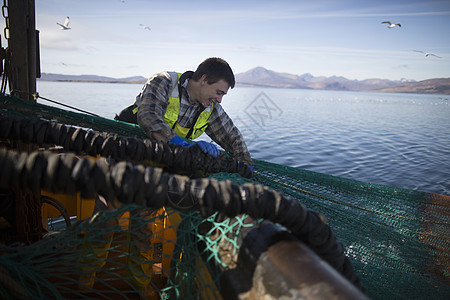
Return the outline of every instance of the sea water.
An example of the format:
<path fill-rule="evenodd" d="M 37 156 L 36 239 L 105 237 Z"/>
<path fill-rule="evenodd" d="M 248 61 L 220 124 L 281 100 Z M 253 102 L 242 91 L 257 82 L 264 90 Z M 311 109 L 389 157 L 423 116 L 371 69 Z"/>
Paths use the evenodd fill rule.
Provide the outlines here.
<path fill-rule="evenodd" d="M 249 87 L 235 87 L 223 98 L 222 105 L 243 134 L 253 158 L 347 178 L 440 194 L 450 195 L 450 95 L 404 94 L 378 93 Z M 136 96 L 142 89 L 142 84 L 85 83 L 73 82 L 58 82 L 38 81 L 38 91 L 40 96 L 108 118 L 112 118 L 124 108 L 134 102 Z M 74 110 L 39 98 L 38 103 Z M 205 134 L 199 139 L 210 140 Z"/>

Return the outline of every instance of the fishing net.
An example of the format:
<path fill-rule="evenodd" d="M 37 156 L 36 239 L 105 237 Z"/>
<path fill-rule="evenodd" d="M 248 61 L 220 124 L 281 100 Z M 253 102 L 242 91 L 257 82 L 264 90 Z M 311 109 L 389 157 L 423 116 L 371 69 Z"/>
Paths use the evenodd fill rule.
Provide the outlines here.
<path fill-rule="evenodd" d="M 247 167 L 224 153 L 215 161 L 194 147 L 184 149 L 147 140 L 138 126 L 58 109 L 8 96 L 2 96 L 0 106 L 0 165 L 2 172 L 0 179 L 1 219 L 0 292 L 1 298 L 81 298 L 224 299 L 225 280 L 230 270 L 239 269 L 247 234 L 269 220 L 306 244 L 323 259 L 372 299 L 392 298 L 397 299 L 447 299 L 450 294 L 449 253 L 449 196 L 432 194 L 357 181 L 256 160 L 253 177 Z M 58 146 L 49 151 L 49 145 Z"/>
<path fill-rule="evenodd" d="M 220 299 L 216 279 L 209 274 L 214 274 L 207 264 L 208 260 L 220 259 L 221 250 L 217 243 L 208 245 L 207 250 L 209 257 L 204 261 L 200 259 L 202 252 L 198 250 L 197 244 L 206 240 L 206 232 L 199 232 L 200 224 L 214 221 L 214 216 L 206 220 L 197 213 L 182 213 L 164 209 L 154 210 L 143 210 L 141 206 L 129 205 L 114 210 L 101 213 L 83 221 L 78 222 L 64 230 L 50 232 L 39 241 L 25 247 L 8 247 L 8 252 L 0 258 L 3 275 L 1 292 L 3 299 L 19 295 L 23 298 L 55 298 L 59 299 L 76 298 L 135 298 L 141 296 L 154 299 L 174 299 L 178 298 L 191 299 L 199 298 Z M 226 237 L 227 231 L 236 232 L 237 227 L 245 226 L 241 222 L 235 222 L 234 226 L 224 222 L 215 224 Z M 223 267 L 232 262 L 232 257 L 237 254 L 231 251 L 224 258 Z"/>
<path fill-rule="evenodd" d="M 257 165 L 258 176 L 263 183 L 297 199 L 311 209 L 318 211 L 326 216 L 329 224 L 339 239 L 346 246 L 346 253 L 352 260 L 359 276 L 370 297 L 376 299 L 422 299 L 427 297 L 436 298 L 447 298 L 450 292 L 449 220 L 450 204 L 450 196 L 439 195 L 352 180 L 259 161 Z"/>

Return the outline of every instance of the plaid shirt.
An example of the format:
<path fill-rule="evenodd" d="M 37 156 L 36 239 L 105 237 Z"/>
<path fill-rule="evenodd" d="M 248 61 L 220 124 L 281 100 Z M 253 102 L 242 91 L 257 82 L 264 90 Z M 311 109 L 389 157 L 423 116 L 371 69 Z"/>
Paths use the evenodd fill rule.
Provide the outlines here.
<path fill-rule="evenodd" d="M 136 98 L 136 103 L 138 107 L 137 120 L 141 128 L 150 136 L 152 132 L 157 132 L 168 138 L 177 133 L 164 121 L 164 117 L 167 107 L 167 103 L 173 88 L 170 74 L 167 72 L 162 72 L 154 75 L 148 79 L 141 92 Z M 205 133 L 214 141 L 224 149 L 233 153 L 233 156 L 237 159 L 247 163 L 253 164 L 245 142 L 242 135 L 231 119 L 223 109 L 219 103 L 214 103 L 213 107 Z M 190 128 L 193 124 L 195 116 L 199 103 L 191 104 L 189 100 L 189 95 L 187 90 L 188 78 L 182 85 L 182 92 L 180 104 L 180 110 L 177 123 L 183 127 Z M 212 108 L 210 106 L 204 110 L 208 111 Z"/>

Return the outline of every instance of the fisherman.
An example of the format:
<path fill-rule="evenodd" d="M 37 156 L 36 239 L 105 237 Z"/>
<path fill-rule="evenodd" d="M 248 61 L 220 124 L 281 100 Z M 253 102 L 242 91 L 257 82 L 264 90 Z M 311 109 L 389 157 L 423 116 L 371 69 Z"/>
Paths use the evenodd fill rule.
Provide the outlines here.
<path fill-rule="evenodd" d="M 182 74 L 174 72 L 163 72 L 155 74 L 148 79 L 134 104 L 124 109 L 115 119 L 139 125 L 146 133 L 148 137 L 160 141 L 187 147 L 197 146 L 204 152 L 216 158 L 219 154 L 219 150 L 214 144 L 203 141 L 189 143 L 184 139 L 196 139 L 204 132 L 219 145 L 233 154 L 234 158 L 250 166 L 253 172 L 253 163 L 242 135 L 220 104 L 224 95 L 235 85 L 235 79 L 231 68 L 225 60 L 218 58 L 208 58 L 200 64 L 195 72 L 189 71 Z M 135 287 L 147 289 L 148 285 L 145 268 L 153 259 L 153 250 L 150 243 L 146 243 L 140 240 L 139 236 L 152 237 L 155 223 L 148 221 L 156 216 L 153 210 L 143 210 L 139 217 L 130 219 L 130 231 L 134 233 L 138 227 L 140 235 L 132 234 L 129 239 L 136 248 L 129 261 L 135 263 L 132 269 Z M 100 195 L 96 200 L 96 206 L 101 210 L 106 210 L 109 205 Z M 139 224 L 140 220 L 147 221 L 146 225 Z"/>
<path fill-rule="evenodd" d="M 208 58 L 200 64 L 195 72 L 189 71 L 182 74 L 174 72 L 163 72 L 155 74 L 147 80 L 141 92 L 137 97 L 134 104 L 124 109 L 115 119 L 139 125 L 146 133 L 150 137 L 156 140 L 189 147 L 198 146 L 202 151 L 215 157 L 219 156 L 219 150 L 214 144 L 203 141 L 195 142 L 191 145 L 184 139 L 195 139 L 205 132 L 210 138 L 224 149 L 231 152 L 234 158 L 247 164 L 252 168 L 253 163 L 242 135 L 220 104 L 224 95 L 236 84 L 232 69 L 226 61 L 220 58 Z"/>

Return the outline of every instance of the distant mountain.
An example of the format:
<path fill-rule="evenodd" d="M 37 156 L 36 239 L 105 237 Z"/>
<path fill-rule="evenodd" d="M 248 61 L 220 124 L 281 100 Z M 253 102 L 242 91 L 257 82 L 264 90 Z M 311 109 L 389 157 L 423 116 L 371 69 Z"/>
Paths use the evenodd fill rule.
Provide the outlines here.
<path fill-rule="evenodd" d="M 262 86 L 282 88 L 298 88 L 309 89 L 332 90 L 361 91 L 367 91 L 390 87 L 401 82 L 399 81 L 392 81 L 384 79 L 369 79 L 361 81 L 347 79 L 343 77 L 334 76 L 330 77 L 315 77 L 308 73 L 301 75 L 294 75 L 286 73 L 280 73 L 269 70 L 262 67 L 258 67 L 236 75 L 236 81 L 238 85 L 245 86 Z"/>
<path fill-rule="evenodd" d="M 301 76 L 284 73 L 280 73 L 269 70 L 262 67 L 258 67 L 248 71 L 244 73 L 236 74 L 236 81 L 238 85 L 245 86 L 264 86 L 268 87 L 289 88 L 310 88 L 307 83 L 313 76 L 309 74 L 305 74 Z"/>
<path fill-rule="evenodd" d="M 412 93 L 427 93 L 450 94 L 450 78 L 443 78 L 426 80 L 417 82 L 403 79 L 398 81 L 394 81 L 383 79 L 350 80 L 343 77 L 334 76 L 330 77 L 323 77 L 325 76 L 315 77 L 308 73 L 301 75 L 296 75 L 285 73 L 280 73 L 266 69 L 262 67 L 258 67 L 243 73 L 236 74 L 236 84 L 239 86 L 253 86 L 283 88 L 292 88 L 326 90 L 357 91 L 395 92 Z"/>
<path fill-rule="evenodd" d="M 108 77 L 93 75 L 66 75 L 50 73 L 42 73 L 40 78 L 37 80 L 50 81 L 60 81 L 83 82 L 92 82 L 125 83 L 144 83 L 148 79 L 142 76 L 137 76 L 122 78 L 116 78 Z"/>
<path fill-rule="evenodd" d="M 321 90 L 358 91 L 413 93 L 450 94 L 450 78 L 442 78 L 430 79 L 416 82 L 403 79 L 398 81 L 393 81 L 385 79 L 350 80 L 344 77 L 338 76 L 325 77 L 323 76 L 315 77 L 308 73 L 301 75 L 295 75 L 287 73 L 281 73 L 269 70 L 262 67 L 257 67 L 243 73 L 236 74 L 236 86 L 243 86 L 310 89 Z M 50 73 L 42 73 L 39 80 L 50 81 L 96 82 L 121 83 L 138 83 L 143 84 L 148 79 L 142 76 L 138 76 L 123 78 L 116 78 L 93 75 L 66 75 Z"/>
<path fill-rule="evenodd" d="M 405 93 L 440 94 L 450 94 L 450 78 L 438 78 L 432 79 L 425 80 L 418 82 L 407 82 L 403 83 L 387 88 L 380 89 L 379 92 L 401 92 Z"/>

